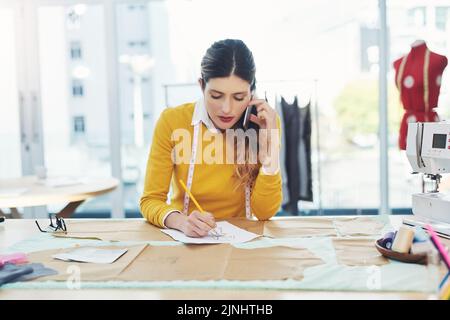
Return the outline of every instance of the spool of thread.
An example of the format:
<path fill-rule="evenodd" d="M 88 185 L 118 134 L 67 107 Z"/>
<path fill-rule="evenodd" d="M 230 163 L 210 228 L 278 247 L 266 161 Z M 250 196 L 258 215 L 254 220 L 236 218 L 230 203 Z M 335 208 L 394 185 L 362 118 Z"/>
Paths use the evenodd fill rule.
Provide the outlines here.
<path fill-rule="evenodd" d="M 414 229 L 414 238 L 413 243 L 420 242 L 424 242 L 429 241 L 429 237 L 427 233 L 421 228 L 423 227 L 416 226 Z"/>
<path fill-rule="evenodd" d="M 396 232 L 388 232 L 388 233 L 384 235 L 384 236 L 380 242 L 380 245 L 385 248 L 387 249 L 391 249 L 392 247 L 393 242 L 395 237 Z"/>
<path fill-rule="evenodd" d="M 402 225 L 398 231 L 396 235 L 392 246 L 392 250 L 401 253 L 409 253 L 414 237 L 414 229 L 411 228 L 404 225 Z"/>

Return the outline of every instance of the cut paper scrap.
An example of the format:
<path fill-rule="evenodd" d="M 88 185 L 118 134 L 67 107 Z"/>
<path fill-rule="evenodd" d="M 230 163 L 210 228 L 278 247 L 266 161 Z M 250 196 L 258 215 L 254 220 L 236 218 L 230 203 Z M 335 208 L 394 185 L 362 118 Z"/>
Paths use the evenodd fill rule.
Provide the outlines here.
<path fill-rule="evenodd" d="M 384 265 L 389 263 L 389 260 L 382 256 L 376 249 L 374 240 L 370 239 L 346 238 L 336 238 L 332 240 L 336 255 L 337 261 L 340 264 L 350 266 L 367 266 L 374 265 L 379 266 Z"/>
<path fill-rule="evenodd" d="M 65 253 L 56 254 L 52 256 L 53 258 L 65 261 L 72 261 L 90 263 L 108 264 L 113 263 L 128 251 L 127 249 L 107 249 L 88 247 L 78 248 L 72 251 Z"/>
<path fill-rule="evenodd" d="M 160 232 L 160 228 L 152 225 L 143 219 L 106 220 L 94 220 L 83 219 L 79 220 L 66 220 L 67 233 L 56 233 L 52 236 L 64 238 L 89 239 L 108 241 L 173 241 L 172 238 Z"/>
<path fill-rule="evenodd" d="M 74 248 L 57 249 L 33 252 L 28 255 L 29 260 L 34 263 L 41 263 L 47 267 L 57 271 L 58 275 L 42 277 L 31 281 L 46 281 L 50 280 L 59 281 L 66 281 L 76 272 L 81 275 L 83 281 L 105 281 L 117 278 L 126 268 L 130 266 L 133 262 L 148 245 L 144 243 L 143 245 L 127 246 L 126 248 L 118 246 L 103 246 L 100 248 L 113 250 L 122 249 L 127 249 L 127 252 L 119 259 L 115 262 L 110 264 L 106 264 L 88 263 L 72 261 L 68 262 L 55 259 L 51 256 L 70 252 L 74 250 Z M 148 264 L 149 273 L 152 268 Z"/>
<path fill-rule="evenodd" d="M 352 217 L 348 218 L 340 218 L 334 220 L 334 224 L 340 236 L 376 236 L 381 235 L 385 223 L 376 218 L 370 217 Z"/>
<path fill-rule="evenodd" d="M 325 236 L 336 236 L 337 234 L 332 219 L 316 218 L 303 218 L 300 220 L 277 220 L 267 221 L 264 225 L 264 236 L 275 238 L 289 238 L 302 237 Z"/>
<path fill-rule="evenodd" d="M 215 230 L 219 235 L 217 236 L 210 233 L 206 236 L 197 238 L 187 236 L 182 232 L 177 230 L 171 229 L 162 229 L 161 231 L 166 234 L 170 236 L 175 240 L 183 243 L 190 244 L 209 244 L 232 243 L 240 243 L 247 242 L 256 238 L 260 236 L 259 235 L 249 232 L 225 221 L 218 221 Z"/>

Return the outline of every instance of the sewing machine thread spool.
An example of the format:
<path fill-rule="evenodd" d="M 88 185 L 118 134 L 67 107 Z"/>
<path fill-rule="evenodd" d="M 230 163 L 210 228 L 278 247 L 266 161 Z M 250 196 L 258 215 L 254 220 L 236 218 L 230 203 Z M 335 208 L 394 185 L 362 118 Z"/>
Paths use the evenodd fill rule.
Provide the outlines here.
<path fill-rule="evenodd" d="M 396 232 L 388 232 L 382 239 L 380 242 L 380 245 L 385 248 L 387 249 L 391 249 L 392 247 L 393 242 L 396 234 Z"/>
<path fill-rule="evenodd" d="M 402 225 L 396 234 L 394 241 L 392 245 L 392 250 L 397 252 L 404 253 L 409 253 L 411 246 L 413 242 L 414 234 L 414 229 L 404 225 Z"/>

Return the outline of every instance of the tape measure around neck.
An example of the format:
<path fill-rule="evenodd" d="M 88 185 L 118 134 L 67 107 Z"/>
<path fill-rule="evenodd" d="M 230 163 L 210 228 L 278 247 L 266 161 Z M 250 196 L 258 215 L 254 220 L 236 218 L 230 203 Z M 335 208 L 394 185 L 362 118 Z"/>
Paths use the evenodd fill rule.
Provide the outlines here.
<path fill-rule="evenodd" d="M 198 143 L 198 139 L 200 128 L 200 123 L 198 123 L 194 126 L 194 130 L 192 143 L 191 156 L 188 173 L 187 184 L 187 188 L 190 192 L 191 189 L 194 171 L 196 158 L 197 149 Z M 186 191 L 184 197 L 183 214 L 188 216 L 189 200 L 190 200 L 189 196 L 187 192 Z"/>
<path fill-rule="evenodd" d="M 252 219 L 251 207 L 250 203 L 251 193 L 251 189 L 249 185 L 246 185 L 245 188 L 245 204 L 246 214 L 246 218 L 250 220 Z"/>
<path fill-rule="evenodd" d="M 425 118 L 427 122 L 428 120 L 429 104 L 429 68 L 430 52 L 428 48 L 426 48 L 424 59 L 423 76 L 424 94 L 423 99 L 424 97 L 425 113 Z M 402 91 L 402 79 L 407 58 L 408 55 L 405 55 L 402 60 L 400 65 L 399 70 L 397 77 L 397 86 L 400 93 L 400 97 L 401 99 Z"/>
<path fill-rule="evenodd" d="M 190 192 L 192 185 L 193 177 L 195 165 L 196 157 L 198 146 L 198 140 L 200 128 L 200 121 L 194 127 L 194 131 L 192 144 L 191 157 L 189 165 L 188 175 L 187 182 L 187 188 Z M 246 216 L 248 220 L 252 218 L 250 201 L 251 195 L 251 189 L 249 185 L 246 185 L 245 190 L 245 202 Z M 188 215 L 188 211 L 190 199 L 188 194 L 189 193 L 185 192 L 183 210 L 183 214 Z"/>

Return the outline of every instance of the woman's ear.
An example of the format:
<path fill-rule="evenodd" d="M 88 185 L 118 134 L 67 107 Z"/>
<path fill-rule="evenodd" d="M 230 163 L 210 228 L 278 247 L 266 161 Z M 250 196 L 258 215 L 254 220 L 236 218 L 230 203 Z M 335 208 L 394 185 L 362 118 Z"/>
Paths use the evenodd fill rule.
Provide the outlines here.
<path fill-rule="evenodd" d="M 200 78 L 199 77 L 198 82 L 200 86 L 202 91 L 204 91 L 205 87 L 205 83 L 203 78 Z"/>

